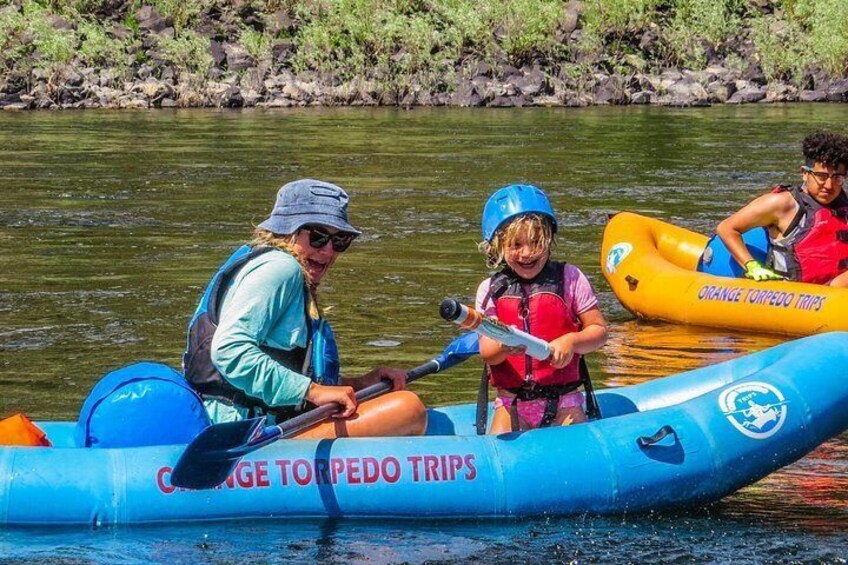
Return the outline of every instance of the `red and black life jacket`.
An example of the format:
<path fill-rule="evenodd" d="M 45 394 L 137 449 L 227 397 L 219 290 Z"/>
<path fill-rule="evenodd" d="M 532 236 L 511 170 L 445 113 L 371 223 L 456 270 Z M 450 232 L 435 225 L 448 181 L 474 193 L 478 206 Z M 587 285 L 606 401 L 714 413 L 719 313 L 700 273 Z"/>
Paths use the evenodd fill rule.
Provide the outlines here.
<path fill-rule="evenodd" d="M 483 302 L 484 309 L 492 299 L 499 321 L 520 328 L 534 336 L 550 341 L 568 333 L 579 331 L 580 322 L 574 318 L 566 303 L 564 263 L 550 261 L 532 281 L 523 280 L 507 268 L 492 277 L 489 292 Z M 541 427 L 548 427 L 554 421 L 560 396 L 583 386 L 586 399 L 586 414 L 591 419 L 599 419 L 601 415 L 594 393 L 585 359 L 576 353 L 570 363 L 561 369 L 552 368 L 549 360 L 539 361 L 527 355 L 508 356 L 503 363 L 488 368 L 489 382 L 495 387 L 507 389 L 516 396 L 509 408 L 513 431 L 519 429 L 516 402 L 543 398 L 547 400 Z M 485 433 L 487 398 L 485 377 L 479 394 L 476 426 L 479 434 Z"/>
<path fill-rule="evenodd" d="M 823 206 L 798 186 L 781 186 L 774 187 L 773 192 L 789 192 L 799 205 L 798 211 L 786 230 L 783 237 L 776 240 L 772 239 L 767 262 L 769 267 L 791 280 L 817 284 L 826 284 L 848 268 L 848 199 L 843 191 L 830 206 Z"/>
<path fill-rule="evenodd" d="M 514 326 L 549 342 L 568 333 L 580 331 L 579 321 L 575 320 L 566 303 L 563 272 L 564 263 L 549 261 L 539 274 L 529 282 L 518 277 L 508 268 L 492 276 L 489 296 L 495 306 L 498 319 L 505 324 Z M 581 357 L 576 354 L 570 363 L 563 368 L 555 369 L 548 360 L 536 360 L 527 355 L 508 356 L 505 361 L 490 368 L 490 383 L 497 388 L 510 389 L 528 388 L 534 386 L 569 385 L 580 381 L 579 365 Z"/>

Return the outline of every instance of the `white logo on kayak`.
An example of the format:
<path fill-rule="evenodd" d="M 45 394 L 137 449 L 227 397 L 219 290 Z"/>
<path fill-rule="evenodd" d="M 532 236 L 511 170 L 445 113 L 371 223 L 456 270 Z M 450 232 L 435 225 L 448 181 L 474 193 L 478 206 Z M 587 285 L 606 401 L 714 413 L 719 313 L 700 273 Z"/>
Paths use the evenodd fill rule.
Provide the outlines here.
<path fill-rule="evenodd" d="M 633 247 L 630 243 L 622 242 L 614 245 L 608 252 L 606 259 L 606 269 L 609 274 L 613 274 L 624 259 L 631 253 Z"/>
<path fill-rule="evenodd" d="M 726 389 L 720 394 L 718 401 L 720 409 L 735 428 L 745 435 L 754 439 L 765 439 L 775 434 L 783 425 L 786 419 L 788 410 L 787 402 L 780 390 L 769 384 L 761 382 L 749 382 L 732 386 Z"/>

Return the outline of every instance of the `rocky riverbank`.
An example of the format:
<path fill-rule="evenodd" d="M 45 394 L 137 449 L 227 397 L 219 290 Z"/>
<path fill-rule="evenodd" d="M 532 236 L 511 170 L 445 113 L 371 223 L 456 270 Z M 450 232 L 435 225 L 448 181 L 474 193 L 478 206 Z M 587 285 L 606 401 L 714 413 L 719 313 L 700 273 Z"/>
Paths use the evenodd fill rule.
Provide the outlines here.
<path fill-rule="evenodd" d="M 304 24 L 287 11 L 199 11 L 193 30 L 179 26 L 176 14 L 164 15 L 151 4 L 132 10 L 134 3 L 116 0 L 104 22 L 99 55 L 85 56 L 94 33 L 84 17 L 38 12 L 48 29 L 39 28 L 42 38 L 55 34 L 77 51 L 44 65 L 46 47 L 20 51 L 18 60 L 6 53 L 0 66 L 0 107 L 6 110 L 91 108 L 264 107 L 331 106 L 488 106 L 492 107 L 625 105 L 697 106 L 778 102 L 848 102 L 848 80 L 814 65 L 791 75 L 769 63 L 752 26 L 727 34 L 718 45 L 701 38 L 690 47 L 690 56 L 662 57 L 670 44 L 663 41 L 663 30 L 649 23 L 625 29 L 625 34 L 612 35 L 619 46 L 613 50 L 609 32 L 601 36 L 606 43 L 599 49 L 587 49 L 587 3 L 574 0 L 563 4 L 546 41 L 551 47 L 535 47 L 517 55 L 499 47 L 484 53 L 470 49 L 459 51 L 455 59 L 411 67 L 409 48 L 396 44 L 389 55 L 353 76 L 339 71 L 339 65 L 304 65 L 303 53 L 310 49 L 297 33 Z M 758 0 L 746 7 L 780 37 L 782 17 L 780 3 Z M 17 2 L 0 10 L 0 22 L 27 21 L 30 2 Z M 17 29 L 6 23 L 6 43 L 16 40 L 8 31 L 15 28 L 22 42 L 34 33 L 22 23 Z M 243 32 L 252 15 L 257 22 L 253 36 Z M 120 64 L 107 61 L 109 41 Z"/>

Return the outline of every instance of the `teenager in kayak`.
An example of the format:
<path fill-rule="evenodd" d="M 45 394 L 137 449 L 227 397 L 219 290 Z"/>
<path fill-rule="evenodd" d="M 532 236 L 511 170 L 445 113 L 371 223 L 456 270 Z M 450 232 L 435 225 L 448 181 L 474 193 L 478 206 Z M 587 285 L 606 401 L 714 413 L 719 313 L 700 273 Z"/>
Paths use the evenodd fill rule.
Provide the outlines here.
<path fill-rule="evenodd" d="M 187 349 L 183 361 L 185 376 L 202 397 L 213 423 L 228 422 L 263 414 L 282 422 L 311 405 L 337 404 L 342 408 L 339 417 L 303 432 L 298 437 L 331 437 L 423 434 L 426 424 L 426 410 L 416 395 L 404 389 L 407 373 L 398 369 L 379 367 L 357 378 L 341 377 L 336 343 L 330 325 L 321 317 L 317 302 L 318 287 L 340 254 L 345 252 L 360 232 L 348 222 L 348 193 L 332 183 L 309 179 L 287 183 L 279 189 L 272 214 L 255 229 L 252 241 L 234 252 L 211 280 L 189 326 Z M 383 379 L 392 380 L 393 392 L 357 406 L 354 391 L 374 384 Z"/>
<path fill-rule="evenodd" d="M 476 297 L 477 310 L 550 342 L 551 355 L 547 360 L 539 361 L 489 338 L 480 336 L 480 353 L 489 368 L 489 381 L 497 390 L 492 425 L 489 431 L 494 434 L 553 425 L 565 425 L 587 421 L 584 396 L 577 388 L 588 383 L 588 373 L 580 356 L 600 348 L 606 341 L 606 322 L 598 307 L 598 301 L 585 275 L 576 266 L 551 260 L 551 249 L 558 226 L 555 214 L 545 193 L 537 187 L 528 185 L 510 185 L 495 192 L 487 201 L 482 214 L 483 242 L 479 245 L 489 267 L 500 270 L 479 285 Z"/>
<path fill-rule="evenodd" d="M 848 200 L 844 191 L 844 186 L 848 164 L 848 137 L 831 133 L 817 132 L 806 137 L 803 142 L 804 163 L 800 168 L 803 184 L 794 186 L 777 185 L 768 193 L 757 198 L 718 225 L 717 233 L 736 261 L 745 268 L 745 277 L 759 281 L 783 279 L 848 288 Z M 755 260 L 743 242 L 742 233 L 757 227 L 766 227 L 769 233 L 770 247 L 765 266 Z"/>

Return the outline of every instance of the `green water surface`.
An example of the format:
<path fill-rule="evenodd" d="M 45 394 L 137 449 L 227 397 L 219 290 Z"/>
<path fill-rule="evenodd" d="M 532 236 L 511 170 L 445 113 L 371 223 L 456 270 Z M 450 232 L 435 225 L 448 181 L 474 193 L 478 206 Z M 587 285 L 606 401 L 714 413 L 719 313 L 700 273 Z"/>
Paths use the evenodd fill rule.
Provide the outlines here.
<path fill-rule="evenodd" d="M 774 183 L 795 180 L 803 135 L 818 127 L 841 126 L 846 110 L 841 104 L 680 109 L 636 108 L 548 109 L 321 109 L 232 111 L 4 113 L 0 124 L 0 414 L 22 411 L 38 419 L 74 419 L 92 383 L 104 372 L 135 360 L 155 360 L 179 366 L 186 326 L 205 284 L 218 265 L 270 212 L 276 189 L 284 182 L 307 176 L 336 182 L 351 192 L 351 219 L 365 234 L 336 264 L 321 290 L 321 300 L 337 332 L 346 373 L 357 374 L 376 364 L 415 366 L 441 350 L 459 330 L 439 320 L 436 307 L 442 298 L 453 295 L 470 301 L 486 270 L 477 250 L 480 211 L 488 193 L 513 181 L 535 183 L 549 192 L 562 224 L 555 256 L 578 265 L 591 278 L 611 325 L 611 344 L 590 359 L 598 381 L 618 384 L 686 369 L 775 343 L 773 338 L 634 324 L 609 291 L 599 271 L 599 241 L 608 215 L 623 210 L 643 212 L 707 233 L 720 219 Z M 480 366 L 473 363 L 414 385 L 427 402 L 440 404 L 474 399 Z"/>

